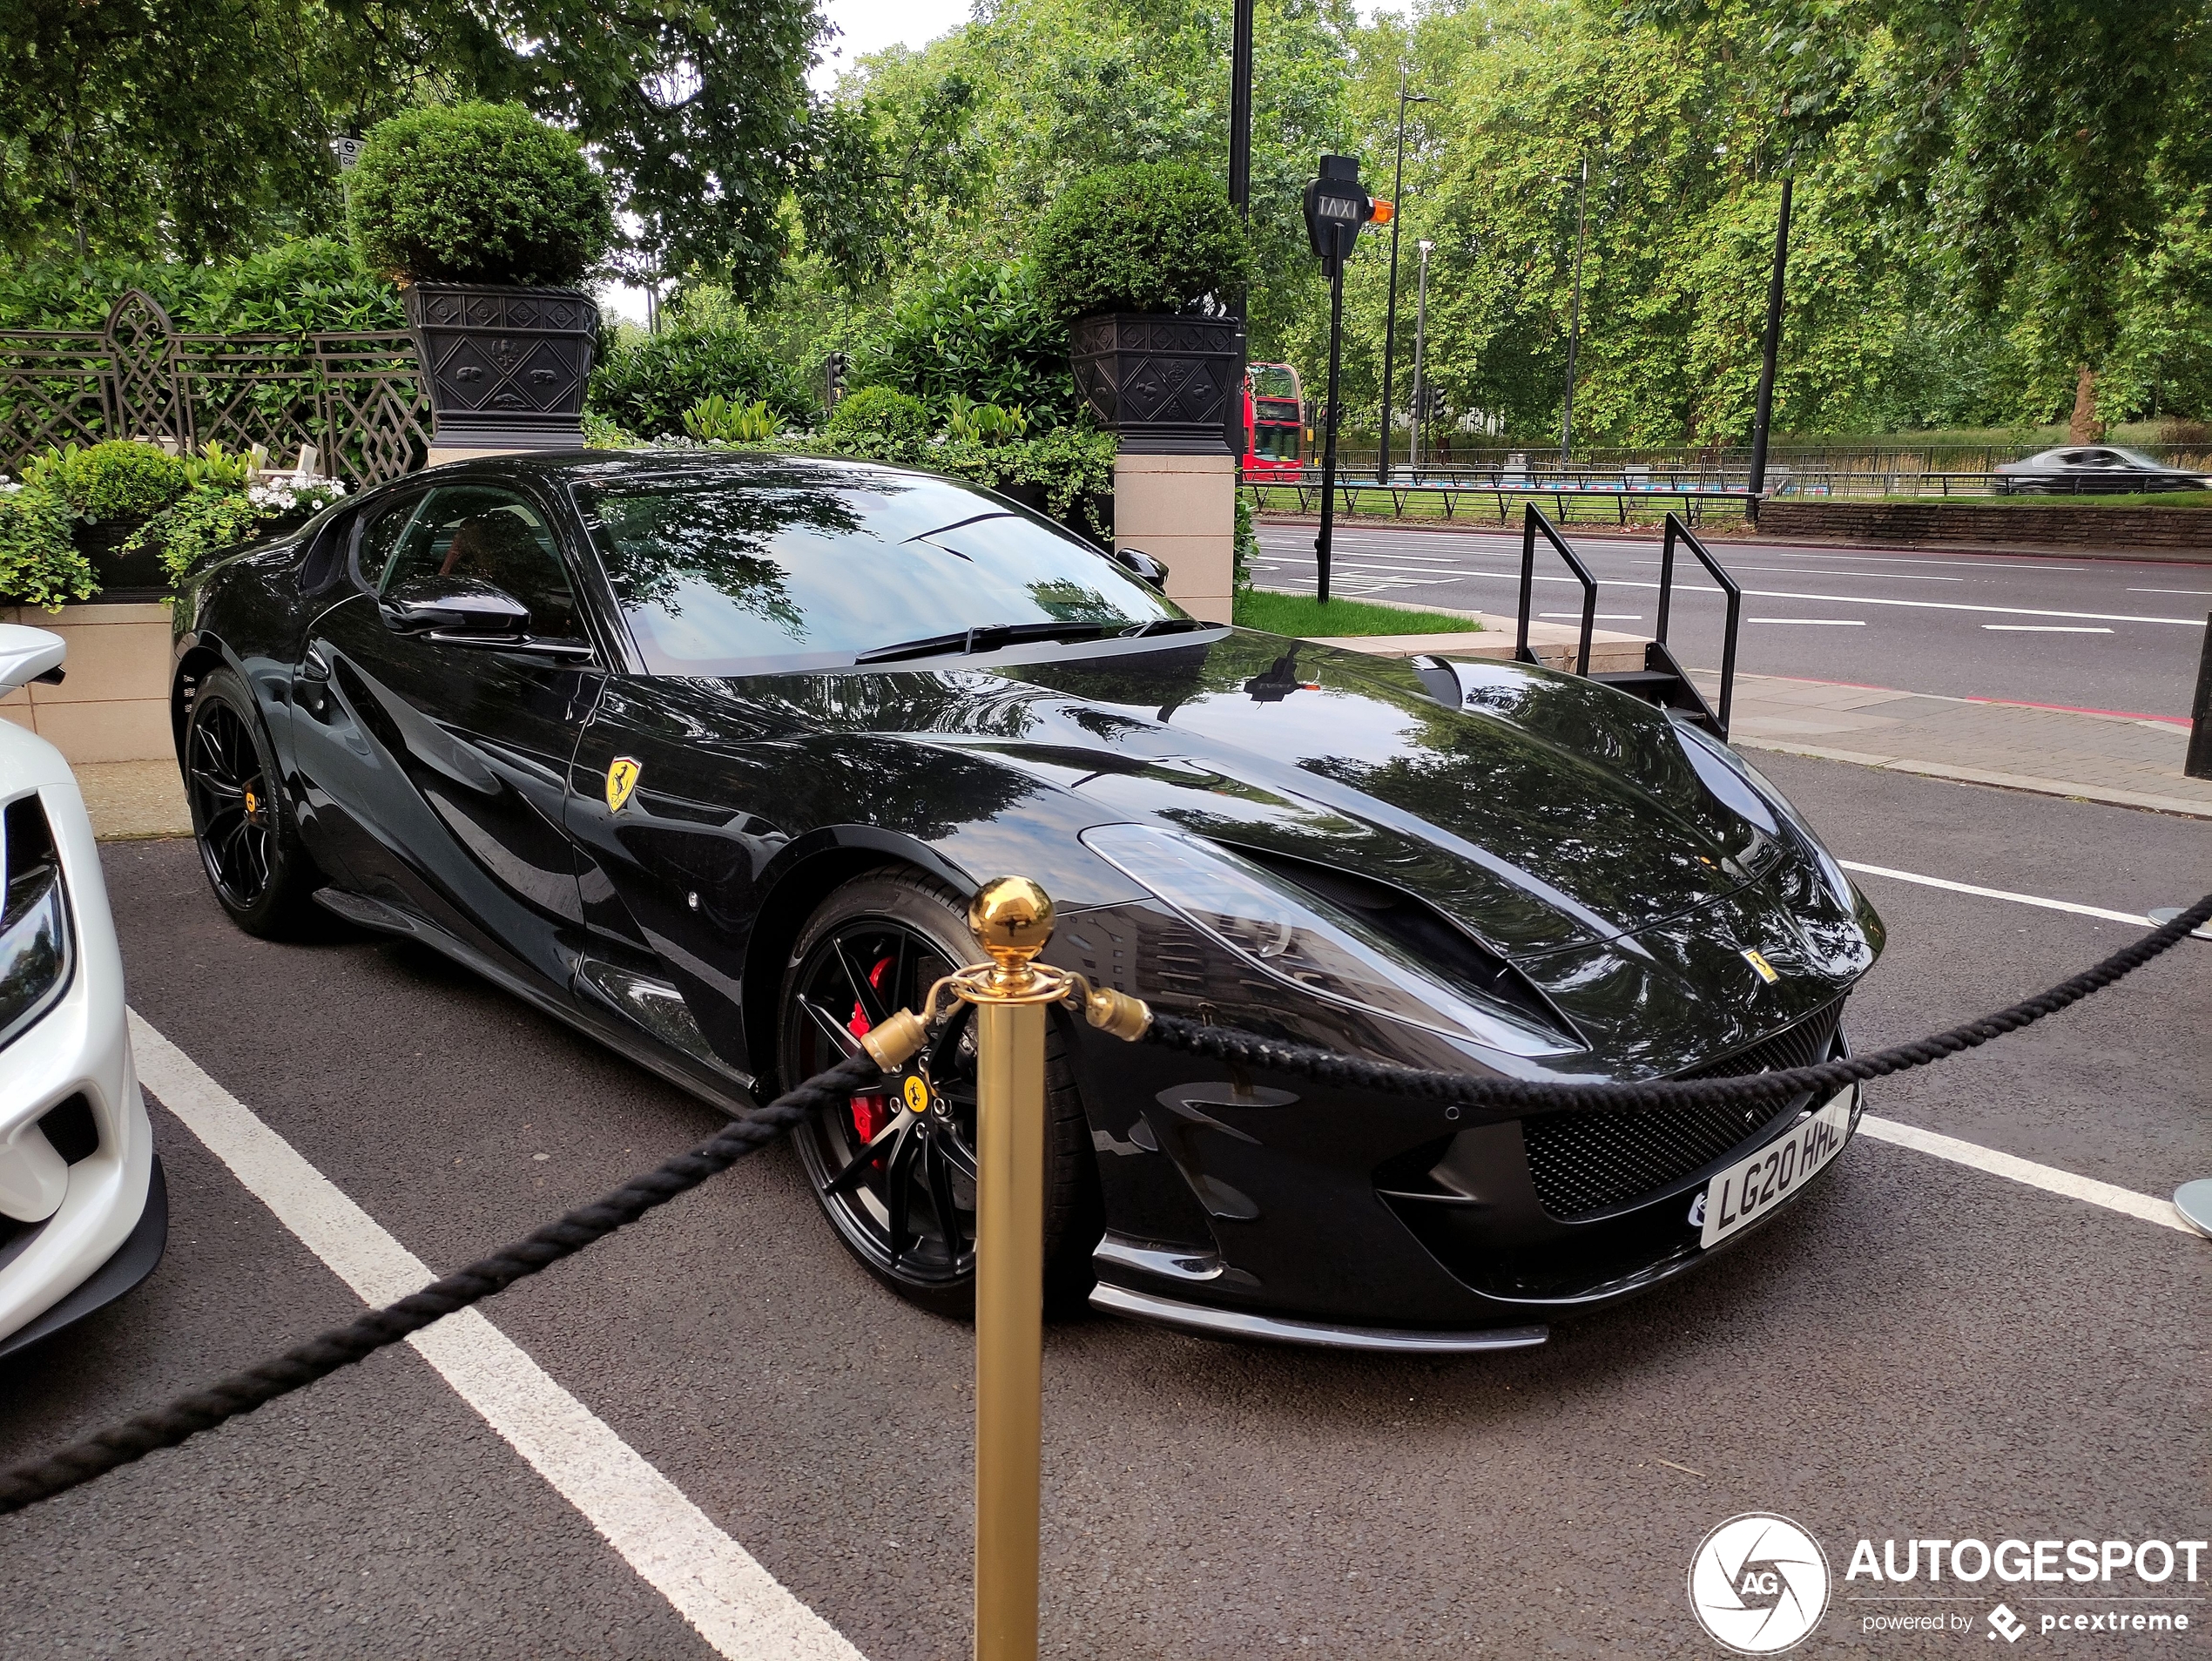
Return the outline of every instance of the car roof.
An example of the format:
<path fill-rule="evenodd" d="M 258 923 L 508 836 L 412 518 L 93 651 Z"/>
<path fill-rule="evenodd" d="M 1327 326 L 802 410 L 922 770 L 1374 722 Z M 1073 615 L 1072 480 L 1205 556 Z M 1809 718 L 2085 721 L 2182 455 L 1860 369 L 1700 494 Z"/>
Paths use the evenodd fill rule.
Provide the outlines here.
<path fill-rule="evenodd" d="M 437 482 L 442 475 L 456 483 L 489 476 L 530 476 L 551 483 L 604 483 L 730 478 L 766 484 L 863 484 L 877 478 L 936 476 L 924 471 L 856 458 L 747 450 L 659 449 L 578 449 L 510 453 L 448 463 L 409 476 L 411 481 Z"/>

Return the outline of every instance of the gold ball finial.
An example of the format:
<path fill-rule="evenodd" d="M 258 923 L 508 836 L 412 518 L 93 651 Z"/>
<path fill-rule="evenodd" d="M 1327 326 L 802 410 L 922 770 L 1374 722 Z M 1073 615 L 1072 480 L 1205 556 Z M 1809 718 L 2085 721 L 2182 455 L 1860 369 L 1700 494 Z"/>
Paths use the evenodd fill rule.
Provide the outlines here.
<path fill-rule="evenodd" d="M 1044 947 L 1053 932 L 1054 909 L 1050 898 L 1036 882 L 1024 877 L 1008 876 L 991 881 L 977 891 L 968 908 L 968 922 L 980 946 L 1002 971 L 1025 967 Z"/>

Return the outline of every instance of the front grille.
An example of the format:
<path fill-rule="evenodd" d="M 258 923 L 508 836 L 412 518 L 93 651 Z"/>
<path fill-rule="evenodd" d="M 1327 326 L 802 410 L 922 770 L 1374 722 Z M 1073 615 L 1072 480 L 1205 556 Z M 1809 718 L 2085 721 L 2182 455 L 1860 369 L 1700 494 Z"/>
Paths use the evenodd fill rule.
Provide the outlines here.
<path fill-rule="evenodd" d="M 1522 1131 L 1530 1177 L 1541 1203 L 1552 1216 L 1568 1221 L 1608 1211 L 1662 1187 L 1715 1161 L 1791 1108 L 1712 1105 L 1615 1114 L 1554 1115 L 1524 1120 Z M 1841 1019 L 1841 1000 L 1753 1046 L 1677 1076 L 1687 1079 L 1742 1075 L 1814 1064 L 1827 1057 Z"/>

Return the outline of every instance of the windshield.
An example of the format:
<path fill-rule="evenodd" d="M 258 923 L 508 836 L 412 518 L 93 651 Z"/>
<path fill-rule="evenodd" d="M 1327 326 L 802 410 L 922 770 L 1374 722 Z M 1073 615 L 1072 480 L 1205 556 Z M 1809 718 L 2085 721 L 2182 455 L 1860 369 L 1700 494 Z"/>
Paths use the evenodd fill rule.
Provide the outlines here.
<path fill-rule="evenodd" d="M 655 674 L 723 676 L 846 666 L 864 654 L 916 641 L 1012 625 L 1089 625 L 1101 635 L 1186 615 L 1086 542 L 986 492 L 943 480 L 874 469 L 790 466 L 745 476 L 699 473 L 583 484 L 577 493 L 616 596 L 650 671 Z"/>

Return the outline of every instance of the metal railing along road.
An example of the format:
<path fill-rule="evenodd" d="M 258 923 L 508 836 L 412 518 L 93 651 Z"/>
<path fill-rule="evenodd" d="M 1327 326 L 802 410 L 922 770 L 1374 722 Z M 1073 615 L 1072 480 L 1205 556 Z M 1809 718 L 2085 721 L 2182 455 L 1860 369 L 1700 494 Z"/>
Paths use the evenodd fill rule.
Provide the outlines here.
<path fill-rule="evenodd" d="M 1339 477 L 1336 487 L 1337 509 L 1345 514 L 1387 512 L 1393 517 L 1439 517 L 1455 523 L 1462 517 L 1488 517 L 1494 508 L 1496 523 L 1507 523 L 1516 508 L 1548 502 L 1559 523 L 1575 522 L 1576 506 L 1583 507 L 1582 522 L 1595 517 L 1625 526 L 1635 515 L 1677 510 L 1694 525 L 1715 510 L 1749 519 L 1752 497 L 1743 489 L 1680 487 L 1626 489 L 1565 481 L 1549 483 L 1435 480 L 1424 469 L 1422 482 L 1393 480 L 1389 483 Z M 1323 491 L 1319 477 L 1256 476 L 1239 481 L 1258 511 L 1318 513 Z"/>
<path fill-rule="evenodd" d="M 1450 519 L 1467 496 L 1548 498 L 1565 515 L 1567 503 L 1598 499 L 1620 517 L 1654 497 L 1672 501 L 1746 500 L 1749 496 L 1748 470 L 1696 466 L 1626 468 L 1550 463 L 1520 467 L 1457 465 L 1395 466 L 1391 482 L 1339 470 L 1339 506 L 1345 512 L 1353 496 L 1367 500 L 1371 513 L 1386 498 L 1393 517 L 1404 517 L 1418 503 L 1440 506 Z M 1991 470 L 1932 470 L 1903 466 L 1806 467 L 1781 464 L 1769 468 L 1764 498 L 1978 498 L 2015 494 L 2074 496 L 2141 493 L 2166 487 L 2142 476 L 2089 470 L 2026 476 L 1999 475 Z M 1314 510 L 1321 482 L 1317 469 L 1293 473 L 1254 472 L 1239 480 L 1247 489 L 1291 491 L 1305 511 Z"/>

